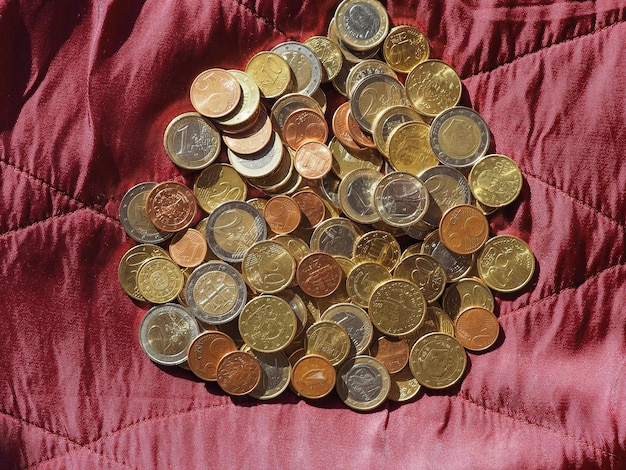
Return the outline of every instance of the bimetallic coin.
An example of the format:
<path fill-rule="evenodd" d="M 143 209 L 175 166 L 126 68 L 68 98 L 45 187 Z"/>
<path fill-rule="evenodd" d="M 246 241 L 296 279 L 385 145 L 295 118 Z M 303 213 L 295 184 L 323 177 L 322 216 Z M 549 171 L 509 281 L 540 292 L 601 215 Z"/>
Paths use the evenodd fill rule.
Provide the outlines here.
<path fill-rule="evenodd" d="M 193 107 L 201 114 L 210 118 L 217 118 L 225 116 L 234 110 L 237 106 L 241 97 L 241 89 L 238 81 L 228 72 L 222 69 L 214 68 L 202 72 L 195 78 L 190 88 L 190 97 Z"/>
<path fill-rule="evenodd" d="M 421 389 L 421 386 L 412 374 L 409 366 L 407 365 L 403 370 L 396 374 L 390 375 L 391 384 L 388 399 L 395 402 L 405 402 L 415 398 Z"/>
<path fill-rule="evenodd" d="M 311 180 L 318 180 L 324 177 L 331 169 L 333 161 L 333 156 L 329 147 L 323 143 L 315 141 L 310 141 L 304 143 L 297 148 L 294 158 L 294 166 L 297 172 L 304 178 Z"/>
<path fill-rule="evenodd" d="M 374 191 L 377 183 L 383 176 L 380 172 L 367 168 L 362 168 L 349 172 L 341 181 L 338 192 L 339 200 L 341 208 L 345 215 L 356 222 L 366 224 L 371 224 L 381 219 L 375 208 L 374 203 Z"/>
<path fill-rule="evenodd" d="M 459 205 L 449 209 L 444 213 L 440 222 L 439 233 L 441 241 L 447 248 L 456 253 L 463 254 L 470 254 L 479 250 L 487 240 L 489 233 L 489 224 L 485 216 L 480 209 L 472 205 Z"/>
<path fill-rule="evenodd" d="M 307 354 L 300 357 L 293 365 L 291 384 L 296 393 L 305 398 L 312 399 L 317 399 L 325 397 L 334 389 L 336 381 L 336 371 L 332 364 L 326 357 L 315 354 Z"/>
<path fill-rule="evenodd" d="M 304 44 L 312 50 L 319 60 L 322 66 L 322 81 L 327 82 L 335 78 L 341 69 L 343 62 L 343 56 L 338 45 L 325 36 L 313 36 L 304 41 Z"/>
<path fill-rule="evenodd" d="M 224 260 L 232 263 L 241 262 L 246 251 L 255 243 L 261 240 L 265 240 L 267 235 L 267 226 L 265 220 L 258 210 L 248 203 L 240 201 L 230 201 L 218 205 L 209 216 L 206 235 L 209 246 L 215 255 Z"/>
<path fill-rule="evenodd" d="M 490 288 L 499 292 L 514 292 L 523 288 L 532 278 L 535 268 L 535 257 L 529 246 L 520 238 L 510 235 L 500 235 L 492 238 L 487 241 L 478 257 L 477 266 L 479 275 Z"/>
<path fill-rule="evenodd" d="M 272 295 L 262 295 L 249 301 L 245 306 L 239 317 L 239 330 L 242 338 L 253 350 L 265 353 L 272 353 L 282 350 L 288 346 L 295 336 L 297 325 L 297 320 L 294 312 L 286 301 L 279 297 Z"/>
<path fill-rule="evenodd" d="M 137 272 L 137 285 L 140 293 L 147 301 L 158 304 L 170 302 L 177 297 L 184 284 L 184 277 L 179 267 L 170 258 L 151 258 L 143 263 L 139 268 Z"/>
<path fill-rule="evenodd" d="M 261 51 L 250 59 L 246 66 L 245 72 L 255 81 L 259 88 L 263 97 L 268 98 L 276 98 L 285 93 L 289 88 L 291 81 L 291 69 L 288 63 L 279 55 L 275 53 L 267 51 Z"/>
<path fill-rule="evenodd" d="M 457 168 L 467 168 L 475 163 L 486 154 L 490 144 L 490 134 L 486 123 L 478 113 L 472 109 L 460 106 L 443 110 L 433 121 L 430 130 L 430 141 L 432 149 L 437 158 L 445 165 Z"/>
<path fill-rule="evenodd" d="M 412 254 L 402 259 L 394 271 L 394 277 L 412 282 L 419 287 L 429 304 L 435 302 L 442 294 L 446 285 L 447 276 L 445 271 L 439 262 L 431 256 L 424 254 Z"/>
<path fill-rule="evenodd" d="M 194 187 L 194 193 L 199 204 L 202 209 L 209 214 L 221 203 L 234 200 L 245 201 L 247 194 L 247 186 L 237 171 L 230 165 L 219 163 L 215 163 L 204 169 L 197 178 Z"/>
<path fill-rule="evenodd" d="M 374 409 L 384 403 L 389 393 L 390 387 L 390 376 L 382 363 L 370 356 L 360 355 L 351 358 L 342 365 L 338 372 L 336 390 L 341 400 L 349 407 L 358 411 L 366 411 Z"/>
<path fill-rule="evenodd" d="M 427 223 L 422 219 L 416 223 L 408 227 L 403 228 L 404 232 L 409 236 L 417 240 L 423 240 L 433 231 L 437 229 L 431 225 Z M 419 246 L 421 251 L 422 244 L 420 242 Z M 429 207 L 432 207 L 432 204 L 429 204 Z"/>
<path fill-rule="evenodd" d="M 354 118 L 363 129 L 370 133 L 373 131 L 373 122 L 378 114 L 393 106 L 406 106 L 408 103 L 404 86 L 395 78 L 384 74 L 375 74 L 362 79 L 355 87 L 351 95 L 350 106 L 351 111 Z"/>
<path fill-rule="evenodd" d="M 500 326 L 498 320 L 494 314 L 490 311 L 481 307 L 470 307 L 459 314 L 454 322 L 455 328 L 455 336 L 459 343 L 468 350 L 477 352 L 486 350 L 495 344 L 500 332 Z"/>
<path fill-rule="evenodd" d="M 310 245 L 312 250 L 324 252 L 336 256 L 344 256 L 352 259 L 355 242 L 361 234 L 357 228 L 350 220 L 344 218 L 334 217 L 325 220 L 315 228 L 311 237 Z"/>
<path fill-rule="evenodd" d="M 275 234 L 287 234 L 293 232 L 299 226 L 302 215 L 298 204 L 289 196 L 283 195 L 279 195 L 273 197 L 267 202 L 263 216 L 269 227 Z"/>
<path fill-rule="evenodd" d="M 206 240 L 204 234 L 195 229 L 188 228 L 177 233 L 172 240 L 168 248 L 172 260 L 182 267 L 195 267 L 200 265 L 205 259 L 208 249 Z"/>
<path fill-rule="evenodd" d="M 228 353 L 238 349 L 231 337 L 222 332 L 214 330 L 210 330 L 202 333 L 195 337 L 189 346 L 187 362 L 190 370 L 198 377 L 205 381 L 216 381 L 218 364 L 222 357 Z"/>
<path fill-rule="evenodd" d="M 348 68 L 361 61 L 377 57 L 380 47 L 377 46 L 371 49 L 360 51 L 351 48 L 338 36 L 335 18 L 334 16 L 329 23 L 327 35 L 329 39 L 337 44 L 344 58 L 344 63 Z M 347 77 L 347 72 L 341 81 L 345 81 L 345 77 Z M 339 74 L 340 76 L 344 74 L 343 69 Z M 335 85 L 335 80 L 333 80 L 333 85 Z M 345 97 L 348 95 L 343 93 Z"/>
<path fill-rule="evenodd" d="M 369 317 L 363 309 L 350 303 L 339 303 L 330 307 L 322 314 L 321 319 L 335 322 L 344 327 L 353 345 L 356 354 L 363 354 L 367 349 L 372 341 L 373 333 L 373 326 Z"/>
<path fill-rule="evenodd" d="M 333 158 L 332 165 L 332 170 L 339 178 L 343 178 L 350 172 L 357 169 L 366 168 L 379 172 L 382 167 L 382 157 L 376 150 L 372 149 L 359 150 L 358 152 L 350 153 L 346 147 L 342 145 L 335 136 L 330 142 L 329 147 L 332 153 Z"/>
<path fill-rule="evenodd" d="M 333 217 L 338 217 L 338 210 L 340 206 L 339 200 L 338 191 L 340 180 L 334 173 L 328 173 L 325 177 L 320 180 L 320 189 L 326 200 L 330 202 L 331 206 L 337 214 L 333 215 Z M 331 209 L 331 213 L 333 212 Z"/>
<path fill-rule="evenodd" d="M 194 219 L 196 211 L 197 205 L 196 199 L 192 191 L 184 184 L 173 181 L 167 181 L 156 185 L 149 191 L 146 201 L 146 209 L 148 217 L 157 229 L 166 232 L 175 232 L 188 227 Z"/>
<path fill-rule="evenodd" d="M 353 66 L 348 75 L 346 83 L 346 87 L 349 97 L 352 97 L 353 90 L 362 80 L 371 75 L 382 74 L 388 75 L 393 78 L 398 79 L 397 75 L 393 69 L 385 62 L 375 59 L 368 59 L 357 63 Z"/>
<path fill-rule="evenodd" d="M 490 290 L 482 281 L 475 278 L 464 278 L 455 283 L 451 284 L 445 291 L 442 300 L 442 307 L 450 316 L 454 320 L 464 310 L 471 307 L 480 307 L 485 308 L 493 312 L 495 305 L 494 297 Z"/>
<path fill-rule="evenodd" d="M 294 92 L 310 96 L 317 90 L 321 82 L 322 76 L 322 65 L 320 61 L 313 51 L 305 44 L 293 41 L 289 41 L 277 45 L 271 51 L 282 57 L 288 64 L 295 80 L 294 87 Z"/>
<path fill-rule="evenodd" d="M 421 291 L 413 283 L 404 280 L 392 279 L 381 284 L 373 291 L 369 304 L 369 314 L 375 327 L 384 334 L 395 337 L 408 334 L 420 327 L 425 319 L 427 303 Z"/>
<path fill-rule="evenodd" d="M 514 201 L 521 192 L 523 181 L 523 177 L 519 168 L 515 162 L 507 156 L 496 154 L 486 156 L 475 164 L 470 172 L 469 179 L 470 188 L 475 197 L 480 203 L 493 208 L 498 207 L 502 207 Z"/>
<path fill-rule="evenodd" d="M 395 237 L 386 231 L 376 230 L 365 233 L 359 238 L 354 245 L 353 260 L 357 263 L 369 261 L 377 263 L 381 265 L 391 272 L 400 260 L 401 250 L 398 242 Z"/>
<path fill-rule="evenodd" d="M 168 125 L 164 133 L 164 145 L 166 153 L 175 165 L 183 169 L 196 170 L 202 169 L 215 161 L 221 151 L 221 141 L 219 133 L 213 124 L 199 113 L 190 112 L 176 116 Z"/>
<path fill-rule="evenodd" d="M 283 137 L 288 146 L 296 151 L 302 144 L 312 141 L 325 143 L 328 137 L 328 126 L 323 116 L 315 111 L 308 109 L 298 109 L 289 114 L 285 120 L 283 133 Z"/>
<path fill-rule="evenodd" d="M 190 275 L 185 289 L 187 302 L 190 310 L 197 319 L 206 324 L 217 325 L 226 323 L 236 318 L 241 312 L 247 300 L 246 287 L 242 277 L 236 269 L 222 261 L 210 261 L 195 269 Z"/>
<path fill-rule="evenodd" d="M 258 385 L 248 394 L 257 400 L 269 400 L 277 397 L 287 388 L 290 382 L 292 368 L 287 357 L 283 352 L 269 353 L 263 353 L 252 350 L 248 352 L 255 357 L 261 368 L 261 378 Z"/>
<path fill-rule="evenodd" d="M 278 143 L 281 147 L 279 151 L 280 161 L 278 167 L 270 174 L 266 176 L 257 178 L 247 177 L 248 183 L 263 190 L 267 189 L 267 190 L 271 191 L 281 187 L 290 180 L 294 172 L 292 157 L 278 136 L 275 136 L 274 144 Z M 276 150 L 278 149 L 272 148 L 272 158 L 276 157 Z"/>
<path fill-rule="evenodd" d="M 410 173 L 396 171 L 386 175 L 377 182 L 374 193 L 375 208 L 383 222 L 393 227 L 407 227 L 419 221 L 427 211 L 430 197 L 426 188 L 418 177 Z"/>
<path fill-rule="evenodd" d="M 344 327 L 335 322 L 326 320 L 320 320 L 309 327 L 305 334 L 305 349 L 307 355 L 312 354 L 320 355 L 327 358 L 333 366 L 338 366 L 348 357 L 353 347 L 351 340 Z"/>
<path fill-rule="evenodd" d="M 372 137 L 378 149 L 384 156 L 389 157 L 389 140 L 393 131 L 402 124 L 408 122 L 423 122 L 422 117 L 413 109 L 407 106 L 393 106 L 385 110 L 376 116 L 372 124 Z"/>
<path fill-rule="evenodd" d="M 155 363 L 168 366 L 181 364 L 187 361 L 187 353 L 189 345 L 199 332 L 198 324 L 191 314 L 184 308 L 176 304 L 167 303 L 163 305 L 152 307 L 146 314 L 142 320 L 139 329 L 139 342 L 146 355 Z"/>
<path fill-rule="evenodd" d="M 427 169 L 418 175 L 431 195 L 431 199 L 428 210 L 424 216 L 423 221 L 429 224 L 435 228 L 439 226 L 440 220 L 444 212 L 453 207 L 462 204 L 470 204 L 471 200 L 471 192 L 466 178 L 457 170 L 443 165 L 439 165 Z"/>
<path fill-rule="evenodd" d="M 373 343 L 371 350 L 371 355 L 382 363 L 390 374 L 394 374 L 398 373 L 408 365 L 409 353 L 410 352 L 408 343 L 402 339 L 382 336 L 377 341 Z"/>
<path fill-rule="evenodd" d="M 393 27 L 385 39 L 383 46 L 383 55 L 387 63 L 395 70 L 402 73 L 409 73 L 415 66 L 429 58 L 430 50 L 429 44 L 426 36 L 414 27 L 406 25 Z"/>
<path fill-rule="evenodd" d="M 407 96 L 413 108 L 421 114 L 433 118 L 443 111 L 457 105 L 460 99 L 462 91 L 462 86 L 460 78 L 451 66 L 439 60 L 430 59 L 416 65 L 406 77 L 405 84 Z"/>
<path fill-rule="evenodd" d="M 365 51 L 374 49 L 381 45 L 389 31 L 389 18 L 384 6 L 376 0 L 344 0 L 337 7 L 334 17 L 338 35 L 343 42 L 351 49 L 358 51 Z"/>
<path fill-rule="evenodd" d="M 123 290 L 132 298 L 139 301 L 147 301 L 140 291 L 137 282 L 137 272 L 143 263 L 152 258 L 166 258 L 170 256 L 164 249 L 156 245 L 150 244 L 141 244 L 131 247 L 122 257 L 118 266 L 118 280 Z"/>
<path fill-rule="evenodd" d="M 377 287 L 384 282 L 391 279 L 392 277 L 388 269 L 378 263 L 372 262 L 364 262 L 355 265 L 348 275 L 346 281 L 346 290 L 352 301 L 359 306 L 367 309 L 369 305 L 369 300 L 372 294 Z"/>
<path fill-rule="evenodd" d="M 439 161 L 433 152 L 429 140 L 430 126 L 422 122 L 415 121 L 404 123 L 394 128 L 389 136 L 388 143 L 388 154 L 389 162 L 396 171 L 402 171 L 417 175 L 427 169 L 438 165 Z"/>
<path fill-rule="evenodd" d="M 296 271 L 296 277 L 298 284 L 303 291 L 310 296 L 316 298 L 325 297 L 336 291 L 342 281 L 343 275 L 343 271 L 337 262 L 331 255 L 321 252 L 316 252 L 308 255 L 301 260 Z"/>
<path fill-rule="evenodd" d="M 248 284 L 252 289 L 258 292 L 272 294 L 281 291 L 290 285 L 295 275 L 296 263 L 293 257 L 285 247 L 279 243 L 271 240 L 266 240 L 257 242 L 248 249 L 243 258 L 242 265 L 242 270 Z"/>
<path fill-rule="evenodd" d="M 152 223 L 147 214 L 146 205 L 147 196 L 157 183 L 153 182 L 145 182 L 134 186 L 127 191 L 123 197 L 120 204 L 120 221 L 127 234 L 136 241 L 143 243 L 160 243 L 170 238 L 174 233 L 161 231 Z"/>
<path fill-rule="evenodd" d="M 240 130 L 248 125 L 253 121 L 255 116 L 259 109 L 260 99 L 260 91 L 255 81 L 247 73 L 237 70 L 227 70 L 239 83 L 242 91 L 242 96 L 238 105 L 231 113 L 221 118 L 215 119 L 216 124 L 224 131 L 231 131 Z"/>
<path fill-rule="evenodd" d="M 433 231 L 425 238 L 422 247 L 422 253 L 430 255 L 438 261 L 446 273 L 450 282 L 458 281 L 468 273 L 474 264 L 474 254 L 464 255 L 455 253 L 447 248 L 441 241 L 438 231 Z"/>
<path fill-rule="evenodd" d="M 229 148 L 227 152 L 229 161 L 233 168 L 241 175 L 247 178 L 265 178 L 273 174 L 279 167 L 283 161 L 283 144 L 278 134 L 274 131 L 272 136 L 266 146 L 254 154 L 248 155 L 238 154 Z"/>
<path fill-rule="evenodd" d="M 463 347 L 454 337 L 441 333 L 429 333 L 416 341 L 411 350 L 409 361 L 410 369 L 414 376 L 422 386 L 432 389 L 445 389 L 457 383 L 462 377 L 465 371 L 467 362 L 467 356 Z"/>
<path fill-rule="evenodd" d="M 221 389 L 228 394 L 235 396 L 245 395 L 251 392 L 260 382 L 262 373 L 260 365 L 253 355 L 240 351 L 235 351 L 225 354 L 220 360 L 217 367 L 216 380 Z"/>

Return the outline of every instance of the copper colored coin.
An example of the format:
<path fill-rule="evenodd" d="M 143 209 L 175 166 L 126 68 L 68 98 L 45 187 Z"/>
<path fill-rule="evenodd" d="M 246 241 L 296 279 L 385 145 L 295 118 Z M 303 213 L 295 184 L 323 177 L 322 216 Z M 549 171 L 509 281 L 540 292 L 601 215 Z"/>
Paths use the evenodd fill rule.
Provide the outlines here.
<path fill-rule="evenodd" d="M 217 370 L 218 364 L 222 357 L 228 353 L 237 350 L 237 346 L 231 337 L 224 333 L 219 331 L 211 330 L 200 334 L 190 344 L 188 352 L 188 364 L 191 371 L 199 378 L 206 381 L 213 381 L 217 380 Z"/>
<path fill-rule="evenodd" d="M 486 217 L 478 207 L 467 204 L 463 204 L 452 207 L 444 213 L 440 221 L 439 234 L 442 242 L 446 248 L 455 253 L 465 255 L 473 253 L 480 249 L 488 239 L 489 231 L 489 224 Z"/>
<path fill-rule="evenodd" d="M 262 107 L 257 120 L 251 129 L 239 134 L 223 135 L 224 143 L 235 153 L 247 155 L 253 154 L 260 151 L 270 142 L 273 132 L 271 121 L 265 110 Z"/>
<path fill-rule="evenodd" d="M 343 272 L 340 266 L 332 256 L 326 253 L 318 252 L 309 254 L 303 258 L 297 268 L 296 275 L 297 282 L 304 293 L 312 297 L 319 298 L 328 296 L 337 290 L 342 280 Z"/>
<path fill-rule="evenodd" d="M 157 229 L 166 232 L 175 232 L 188 227 L 194 218 L 196 212 L 197 204 L 193 191 L 183 184 L 172 181 L 168 181 L 156 185 L 149 193 L 146 200 L 146 209 L 148 217 Z"/>
<path fill-rule="evenodd" d="M 403 339 L 395 338 L 381 337 L 371 346 L 371 356 L 379 360 L 385 367 L 390 374 L 394 374 L 400 372 L 408 363 L 410 350 L 408 344 Z"/>
<path fill-rule="evenodd" d="M 335 136 L 339 141 L 348 151 L 357 152 L 362 151 L 363 147 L 356 142 L 353 137 L 348 128 L 348 123 L 347 116 L 350 111 L 350 102 L 345 102 L 336 109 L 332 119 L 332 129 Z"/>
<path fill-rule="evenodd" d="M 323 116 L 315 111 L 306 108 L 302 108 L 292 112 L 285 120 L 284 125 L 283 136 L 286 142 L 293 150 L 297 150 L 301 145 L 307 142 L 313 141 L 325 143 L 328 137 L 328 126 Z"/>
<path fill-rule="evenodd" d="M 261 379 L 262 373 L 261 367 L 257 359 L 252 355 L 248 353 L 240 351 L 234 351 L 228 353 L 219 361 L 217 369 L 217 382 L 222 390 L 231 395 L 239 396 L 244 395 L 252 391 L 257 386 Z"/>
<path fill-rule="evenodd" d="M 291 382 L 294 390 L 300 395 L 306 398 L 313 399 L 319 399 L 329 394 L 334 388 L 336 381 L 336 372 L 331 362 L 323 356 L 310 354 L 302 357 L 293 365 Z"/>
<path fill-rule="evenodd" d="M 297 203 L 289 196 L 279 195 L 273 197 L 266 203 L 263 215 L 268 225 L 273 232 L 280 235 L 290 233 L 296 229 L 300 223 L 301 219 L 301 212 Z"/>
<path fill-rule="evenodd" d="M 354 141 L 359 145 L 363 147 L 370 148 L 376 148 L 376 144 L 374 143 L 372 135 L 368 133 L 364 132 L 352 115 L 350 108 L 348 108 L 347 116 L 346 117 L 348 130 Z"/>
<path fill-rule="evenodd" d="M 237 80 L 229 73 L 225 70 L 217 68 L 213 68 L 202 72 L 194 79 L 190 89 L 190 97 L 193 107 L 200 113 L 210 118 L 217 118 L 225 116 L 236 108 L 241 97 L 241 89 Z"/>
<path fill-rule="evenodd" d="M 195 267 L 200 265 L 204 260 L 208 249 L 206 239 L 202 233 L 195 229 L 190 228 L 179 232 L 174 236 L 169 245 L 169 252 L 172 260 L 182 267 Z"/>
<path fill-rule="evenodd" d="M 471 351 L 482 351 L 487 349 L 495 343 L 499 335 L 500 330 L 500 326 L 496 316 L 490 311 L 481 307 L 470 307 L 459 314 L 455 321 L 455 336 L 459 343 L 467 349 Z"/>
<path fill-rule="evenodd" d="M 309 190 L 307 191 L 301 191 L 293 195 L 292 198 L 298 205 L 301 211 L 302 215 L 300 223 L 300 227 L 306 229 L 311 229 L 315 227 L 324 220 L 326 209 L 324 201 L 314 192 Z"/>
<path fill-rule="evenodd" d="M 314 141 L 310 141 L 305 143 L 299 147 L 294 156 L 294 166 L 297 172 L 303 177 L 310 180 L 319 180 L 329 173 L 332 167 L 333 158 L 332 153 L 328 146 L 323 143 Z"/>

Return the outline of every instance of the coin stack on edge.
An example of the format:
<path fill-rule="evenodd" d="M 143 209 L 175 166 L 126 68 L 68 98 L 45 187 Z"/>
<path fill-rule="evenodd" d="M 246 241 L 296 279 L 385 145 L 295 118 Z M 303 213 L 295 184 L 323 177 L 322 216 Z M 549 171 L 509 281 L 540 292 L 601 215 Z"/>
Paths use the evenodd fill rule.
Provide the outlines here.
<path fill-rule="evenodd" d="M 202 380 L 216 382 L 225 393 L 270 400 L 289 388 L 305 400 L 321 399 L 334 391 L 347 406 L 361 412 L 379 407 L 387 398 L 400 403 L 416 398 L 421 388 L 444 389 L 459 383 L 466 372 L 467 353 L 493 349 L 501 333 L 492 292 L 511 293 L 524 288 L 534 275 L 535 258 L 527 243 L 512 235 L 490 236 L 487 215 L 517 199 L 524 177 L 511 157 L 490 152 L 490 132 L 483 118 L 473 109 L 459 105 L 463 85 L 451 65 L 431 57 L 427 37 L 410 25 L 391 26 L 386 10 L 377 0 L 344 0 L 338 5 L 326 35 L 282 43 L 251 57 L 244 71 L 213 68 L 201 72 L 189 87 L 193 111 L 173 117 L 164 134 L 164 148 L 177 167 L 198 172 L 193 188 L 174 181 L 140 183 L 127 191 L 120 205 L 120 219 L 128 235 L 139 243 L 123 254 L 117 275 L 124 291 L 138 302 L 153 304 L 141 322 L 138 339 L 147 356 L 157 364 L 185 367 Z M 327 121 L 325 89 L 347 98 Z"/>

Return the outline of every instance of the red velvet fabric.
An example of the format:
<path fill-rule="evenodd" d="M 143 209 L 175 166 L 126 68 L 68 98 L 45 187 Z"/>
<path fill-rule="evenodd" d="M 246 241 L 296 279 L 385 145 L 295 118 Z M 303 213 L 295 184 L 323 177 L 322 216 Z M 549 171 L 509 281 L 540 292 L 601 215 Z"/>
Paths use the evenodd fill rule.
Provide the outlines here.
<path fill-rule="evenodd" d="M 520 199 L 492 219 L 492 232 L 516 234 L 528 242 L 536 255 L 538 271 L 531 285 L 517 296 L 496 296 L 504 340 L 498 348 L 485 354 L 470 354 L 470 370 L 460 387 L 445 393 L 426 393 L 410 404 L 388 404 L 371 413 L 355 413 L 333 397 L 311 404 L 288 393 L 269 403 L 224 395 L 215 384 L 204 384 L 184 372 L 159 368 L 144 355 L 137 341 L 138 325 L 147 308 L 134 303 L 119 288 L 116 272 L 120 257 L 134 242 L 127 237 L 118 220 L 120 198 L 132 185 L 145 181 L 192 181 L 192 174 L 175 169 L 162 150 L 163 131 L 172 116 L 191 109 L 187 89 L 198 72 L 211 67 L 243 69 L 249 57 L 282 41 L 324 34 L 337 2 L 329 0 L 210 0 L 115 0 L 83 1 L 1 0 L 0 5 L 0 283 L 3 301 L 0 331 L 0 467 L 49 469 L 82 468 L 132 469 L 253 468 L 626 468 L 626 313 L 626 206 L 625 202 L 626 94 L 626 5 L 624 1 L 392 0 L 385 2 L 393 24 L 414 24 L 430 38 L 433 55 L 455 66 L 466 88 L 466 101 L 482 114 L 492 131 L 497 151 L 513 157 L 526 178 Z"/>

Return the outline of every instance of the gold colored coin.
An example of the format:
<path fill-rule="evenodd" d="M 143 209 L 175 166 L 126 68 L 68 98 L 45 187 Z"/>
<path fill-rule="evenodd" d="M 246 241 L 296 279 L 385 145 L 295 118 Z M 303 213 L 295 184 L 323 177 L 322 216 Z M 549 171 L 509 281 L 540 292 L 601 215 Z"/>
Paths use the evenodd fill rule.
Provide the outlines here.
<path fill-rule="evenodd" d="M 395 237 L 387 232 L 378 230 L 374 230 L 366 233 L 361 236 L 354 245 L 353 260 L 357 263 L 371 261 L 381 265 L 391 272 L 395 267 L 400 259 L 401 250 L 398 242 Z"/>
<path fill-rule="evenodd" d="M 279 292 L 289 286 L 294 278 L 296 269 L 296 263 L 293 257 L 285 247 L 276 241 L 267 240 L 257 242 L 248 249 L 243 258 L 242 265 L 243 273 L 249 286 L 254 290 L 258 292 L 270 294 Z"/>
<path fill-rule="evenodd" d="M 201 172 L 194 185 L 194 193 L 199 204 L 204 211 L 210 214 L 218 205 L 224 202 L 234 200 L 245 201 L 247 194 L 247 186 L 241 177 L 230 165 L 219 163 L 210 165 Z"/>
<path fill-rule="evenodd" d="M 368 132 L 372 134 L 373 126 L 373 122 L 378 114 L 393 106 L 406 106 L 408 103 L 405 88 L 396 78 L 383 74 L 375 74 L 367 77 L 362 80 L 355 87 L 351 95 L 350 106 L 351 111 L 354 118 L 361 127 Z"/>
<path fill-rule="evenodd" d="M 307 354 L 316 354 L 325 357 L 335 366 L 337 366 L 346 360 L 353 346 L 349 336 L 344 327 L 337 323 L 332 321 L 322 321 L 317 322 L 310 326 L 306 332 L 305 348 Z"/>
<path fill-rule="evenodd" d="M 374 262 L 364 262 L 356 265 L 349 273 L 346 280 L 346 286 L 347 292 L 354 303 L 363 308 L 368 308 L 370 298 L 375 289 L 382 283 L 391 279 L 391 273 L 383 266 Z"/>
<path fill-rule="evenodd" d="M 408 365 L 398 373 L 390 375 L 390 390 L 388 395 L 388 399 L 395 402 L 405 402 L 415 398 L 421 389 L 421 386 L 412 374 L 409 366 Z"/>
<path fill-rule="evenodd" d="M 396 128 L 405 123 L 410 122 L 423 122 L 421 115 L 408 106 L 394 106 L 385 110 L 377 115 L 372 124 L 372 136 L 377 148 L 385 157 L 389 158 L 389 140 L 392 133 Z"/>
<path fill-rule="evenodd" d="M 369 312 L 372 322 L 377 329 L 388 336 L 399 336 L 406 335 L 419 328 L 423 322 L 426 314 L 427 302 L 419 288 L 409 281 L 393 279 L 381 284 L 375 289 L 370 298 L 369 307 Z"/>
<path fill-rule="evenodd" d="M 184 277 L 182 272 L 176 264 L 168 258 L 151 258 L 142 264 L 137 272 L 137 286 L 142 296 L 149 302 L 160 304 L 170 302 L 176 298 L 183 286 L 184 282 Z"/>
<path fill-rule="evenodd" d="M 445 389 L 457 383 L 462 377 L 465 371 L 467 363 L 467 355 L 462 345 L 453 337 L 443 333 L 429 333 L 416 341 L 411 350 L 409 361 L 411 372 L 422 386 L 432 389 Z"/>
<path fill-rule="evenodd" d="M 442 294 L 446 284 L 447 277 L 443 268 L 437 260 L 431 256 L 424 254 L 413 254 L 402 259 L 394 271 L 394 277 L 407 280 L 413 283 L 420 288 L 428 303 L 434 303 Z"/>
<path fill-rule="evenodd" d="M 415 66 L 429 58 L 430 50 L 429 44 L 426 36 L 414 27 L 406 25 L 401 25 L 391 29 L 384 42 L 382 50 L 386 62 L 395 70 L 402 73 L 409 73 Z"/>
<path fill-rule="evenodd" d="M 363 168 L 371 169 L 375 171 L 380 171 L 383 162 L 380 154 L 374 149 L 367 149 L 357 152 L 350 153 L 335 137 L 333 137 L 330 142 L 329 147 L 333 155 L 332 170 L 339 178 L 343 178 L 352 171 Z"/>
<path fill-rule="evenodd" d="M 311 250 L 307 244 L 303 239 L 294 236 L 288 235 L 279 235 L 272 238 L 272 241 L 276 242 L 283 246 L 291 255 L 295 260 L 297 264 L 306 256 L 311 253 Z"/>
<path fill-rule="evenodd" d="M 275 53 L 267 51 L 262 51 L 251 58 L 246 66 L 245 72 L 255 81 L 259 88 L 263 97 L 268 98 L 275 98 L 285 93 L 290 85 L 291 81 L 291 70 L 288 63 L 279 55 Z"/>
<path fill-rule="evenodd" d="M 404 123 L 394 129 L 389 136 L 388 153 L 389 160 L 393 168 L 397 171 L 401 171 L 411 173 L 415 175 L 419 174 L 426 169 L 438 165 L 439 161 L 433 152 L 429 140 L 430 125 L 421 122 L 416 121 Z"/>
<path fill-rule="evenodd" d="M 407 96 L 414 109 L 425 116 L 434 117 L 443 111 L 457 105 L 461 97 L 462 87 L 461 81 L 458 75 L 452 67 L 442 61 L 430 59 L 420 63 L 407 75 L 405 83 Z"/>
<path fill-rule="evenodd" d="M 470 172 L 469 181 L 471 191 L 479 202 L 490 207 L 502 207 L 514 201 L 521 192 L 523 181 L 523 177 L 519 168 L 515 162 L 507 156 L 496 154 L 486 156 L 475 164 Z"/>
<path fill-rule="evenodd" d="M 214 119 L 218 126 L 225 131 L 238 130 L 245 127 L 254 120 L 255 115 L 259 112 L 260 98 L 260 91 L 255 81 L 247 73 L 237 70 L 227 70 L 238 82 L 241 88 L 242 96 L 238 105 L 231 113 L 221 118 Z"/>
<path fill-rule="evenodd" d="M 438 307 L 433 306 L 429 306 L 423 324 L 414 332 L 402 338 L 409 343 L 413 344 L 420 338 L 429 333 L 436 332 L 444 333 L 455 337 L 455 330 L 453 321 L 447 313 Z"/>
<path fill-rule="evenodd" d="M 132 298 L 139 301 L 147 301 L 140 291 L 137 282 L 137 272 L 143 263 L 152 258 L 168 258 L 169 254 L 162 248 L 156 245 L 148 244 L 141 244 L 131 247 L 122 257 L 118 266 L 118 280 L 123 290 Z"/>
<path fill-rule="evenodd" d="M 389 31 L 389 18 L 384 6 L 378 0 L 344 0 L 337 7 L 334 17 L 336 25 L 336 30 L 339 37 L 349 48 L 355 51 L 368 51 L 376 48 L 382 44 Z"/>
<path fill-rule="evenodd" d="M 401 259 L 401 261 L 407 257 L 414 254 L 420 254 L 421 252 L 421 248 L 422 244 L 419 242 L 411 245 L 406 248 L 402 254 Z"/>
<path fill-rule="evenodd" d="M 320 61 L 323 67 L 323 72 L 322 81 L 326 82 L 335 78 L 340 72 L 343 62 L 343 56 L 339 47 L 339 46 L 328 38 L 323 36 L 314 36 L 307 39 L 304 43 L 307 46 L 313 51 Z"/>
<path fill-rule="evenodd" d="M 338 372 L 336 389 L 340 399 L 349 407 L 358 411 L 366 411 L 371 410 L 381 405 L 386 399 L 389 393 L 390 387 L 390 375 L 381 362 L 370 356 L 364 355 L 360 355 L 351 358 L 342 365 Z"/>
<path fill-rule="evenodd" d="M 477 263 L 478 272 L 481 278 L 490 288 L 499 292 L 514 292 L 523 288 L 532 278 L 535 268 L 535 257 L 529 246 L 520 238 L 510 235 L 499 235 L 488 240 L 479 255 Z"/>
<path fill-rule="evenodd" d="M 494 311 L 495 301 L 490 289 L 485 285 L 483 281 L 476 278 L 464 278 L 455 283 L 451 284 L 445 291 L 442 300 L 442 307 L 450 316 L 454 320 L 464 310 L 471 307 L 480 307 L 485 308 L 493 312 Z"/>
<path fill-rule="evenodd" d="M 281 298 L 273 295 L 262 295 L 249 301 L 243 309 L 238 319 L 239 330 L 243 340 L 254 350 L 265 353 L 271 353 L 279 351 L 287 347 L 295 336 L 297 325 L 297 320 L 294 312 L 287 302 Z"/>

